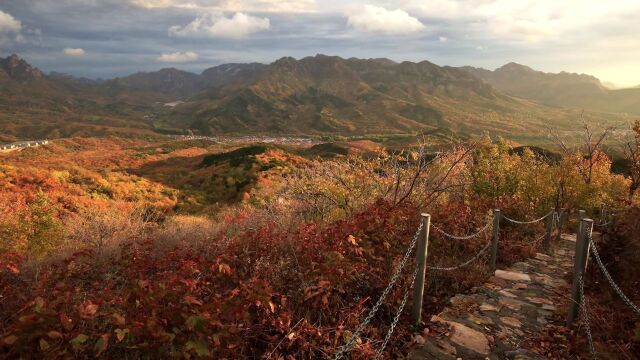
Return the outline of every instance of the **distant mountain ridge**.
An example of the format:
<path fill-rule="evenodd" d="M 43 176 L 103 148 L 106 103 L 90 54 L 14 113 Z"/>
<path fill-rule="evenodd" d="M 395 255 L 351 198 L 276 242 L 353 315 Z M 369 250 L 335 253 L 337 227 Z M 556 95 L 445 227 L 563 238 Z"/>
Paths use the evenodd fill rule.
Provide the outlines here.
<path fill-rule="evenodd" d="M 25 83 L 39 80 L 44 78 L 44 74 L 37 68 L 33 67 L 24 60 L 14 54 L 4 59 L 0 58 L 0 79 L 4 79 L 6 80 L 10 79 L 18 82 Z"/>
<path fill-rule="evenodd" d="M 487 80 L 493 72 L 479 69 L 473 75 L 473 69 L 439 66 L 428 61 L 399 63 L 386 59 L 362 59 L 320 55 L 296 59 L 287 56 L 269 64 L 225 64 L 206 69 L 200 75 L 170 67 L 153 72 L 142 72 L 119 78 L 104 80 L 85 79 L 57 73 L 46 75 L 17 56 L 13 55 L 0 62 L 0 141 L 19 139 L 84 135 L 182 133 L 191 132 L 209 135 L 224 134 L 326 134 L 358 135 L 369 134 L 444 132 L 466 136 L 487 131 L 519 139 L 534 137 L 549 125 L 566 130 L 572 129 L 580 112 L 541 105 L 527 100 L 526 96 L 512 97 Z M 562 75 L 594 91 L 607 91 L 594 77 Z M 537 79 L 540 75 L 532 69 L 512 64 L 498 72 L 521 73 L 521 77 Z M 621 117 L 590 114 L 603 122 L 620 121 Z"/>
<path fill-rule="evenodd" d="M 556 73 L 548 73 L 534 70 L 529 67 L 515 63 L 510 63 L 492 71 L 484 69 L 467 66 L 460 68 L 482 79 L 497 89 L 511 95 L 536 101 L 550 105 L 579 108 L 605 112 L 622 113 L 627 113 L 640 116 L 640 92 L 638 88 L 622 89 L 610 89 L 602 84 L 596 77 L 589 75 L 564 72 Z"/>

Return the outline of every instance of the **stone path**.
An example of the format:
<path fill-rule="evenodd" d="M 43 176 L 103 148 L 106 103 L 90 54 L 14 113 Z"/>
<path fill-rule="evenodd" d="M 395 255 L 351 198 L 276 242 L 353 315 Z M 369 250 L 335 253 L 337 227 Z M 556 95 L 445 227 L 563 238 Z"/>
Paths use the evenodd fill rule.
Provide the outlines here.
<path fill-rule="evenodd" d="M 553 246 L 553 256 L 538 253 L 536 257 L 523 262 L 516 263 L 507 270 L 499 270 L 482 286 L 474 288 L 471 295 L 458 295 L 451 299 L 449 305 L 439 314 L 430 320 L 439 330 L 423 336 L 424 342 L 412 351 L 408 358 L 412 360 L 435 359 L 441 360 L 474 359 L 541 359 L 543 358 L 526 350 L 523 345 L 528 338 L 541 332 L 556 310 L 555 304 L 560 303 L 560 298 L 570 293 L 569 286 L 564 279 L 566 272 L 573 273 L 573 257 L 575 246 L 575 235 L 563 235 L 561 240 Z"/>

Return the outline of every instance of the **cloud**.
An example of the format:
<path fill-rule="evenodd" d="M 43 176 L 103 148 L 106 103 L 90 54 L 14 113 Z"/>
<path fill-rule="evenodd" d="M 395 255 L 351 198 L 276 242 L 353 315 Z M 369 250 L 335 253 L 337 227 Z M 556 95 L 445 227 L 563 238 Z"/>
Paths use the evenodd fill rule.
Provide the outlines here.
<path fill-rule="evenodd" d="M 0 33 L 9 34 L 15 34 L 19 33 L 22 29 L 22 25 L 20 21 L 16 19 L 11 15 L 0 10 Z"/>
<path fill-rule="evenodd" d="M 189 51 L 187 52 L 182 52 L 166 53 L 160 54 L 162 55 L 156 59 L 161 62 L 172 63 L 182 63 L 195 61 L 199 59 L 199 55 L 194 52 Z"/>
<path fill-rule="evenodd" d="M 316 0 L 129 0 L 131 4 L 141 7 L 150 9 L 157 8 L 175 8 L 194 9 L 202 11 L 241 12 L 280 12 L 287 13 L 312 12 L 317 11 Z"/>
<path fill-rule="evenodd" d="M 418 32 L 426 27 L 416 18 L 411 16 L 406 12 L 400 9 L 391 11 L 379 6 L 370 5 L 366 5 L 357 11 L 353 11 L 348 17 L 348 25 L 353 28 L 360 31 L 385 33 L 394 34 L 404 34 Z"/>
<path fill-rule="evenodd" d="M 439 39 L 440 42 L 444 42 L 443 43 L 448 41 L 448 38 L 443 36 L 440 36 Z"/>
<path fill-rule="evenodd" d="M 21 21 L 17 20 L 11 15 L 0 10 L 0 45 L 10 44 L 14 42 L 20 42 L 24 40 L 24 38 L 21 32 L 23 28 Z"/>
<path fill-rule="evenodd" d="M 236 39 L 244 38 L 251 34 L 267 30 L 271 27 L 269 18 L 261 18 L 252 16 L 239 12 L 237 12 L 230 18 L 214 13 L 200 15 L 190 23 L 184 26 L 173 26 L 169 28 L 169 35 L 177 37 L 212 37 Z"/>
<path fill-rule="evenodd" d="M 64 55 L 68 56 L 69 57 L 81 57 L 85 55 L 85 50 L 81 48 L 65 48 L 63 51 Z"/>

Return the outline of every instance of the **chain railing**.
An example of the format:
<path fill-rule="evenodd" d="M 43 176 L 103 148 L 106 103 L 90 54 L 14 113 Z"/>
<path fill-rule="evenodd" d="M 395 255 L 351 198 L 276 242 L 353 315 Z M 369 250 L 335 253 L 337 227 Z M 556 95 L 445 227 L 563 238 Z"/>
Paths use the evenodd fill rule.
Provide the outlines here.
<path fill-rule="evenodd" d="M 470 259 L 456 266 L 449 267 L 427 266 L 427 269 L 437 271 L 445 271 L 445 272 L 457 270 L 467 266 L 471 264 L 480 258 L 490 247 L 492 243 L 490 240 L 479 252 Z"/>
<path fill-rule="evenodd" d="M 505 215 L 501 216 L 506 220 L 515 224 L 525 225 L 532 224 L 545 220 L 547 217 L 551 216 L 556 212 L 553 210 L 548 213 L 540 218 L 534 220 L 528 221 L 522 221 L 513 219 Z"/>
<path fill-rule="evenodd" d="M 598 266 L 604 275 L 610 285 L 617 294 L 629 308 L 630 308 L 640 317 L 640 308 L 635 304 L 627 297 L 616 283 L 611 276 L 609 272 L 604 265 L 602 260 L 599 255 L 596 245 L 592 238 L 590 233 L 587 237 L 587 241 L 589 242 L 592 255 L 595 259 Z"/>
<path fill-rule="evenodd" d="M 381 359 L 384 351 L 398 323 L 407 301 L 410 290 L 413 286 L 417 277 L 418 272 L 418 268 L 416 267 L 411 280 L 410 285 L 406 288 L 404 293 L 403 298 L 396 312 L 395 316 L 393 320 L 382 344 L 376 353 L 375 359 Z"/>
<path fill-rule="evenodd" d="M 392 288 L 398 280 L 415 246 L 423 228 L 423 223 L 421 222 L 410 244 L 401 261 L 395 271 L 390 281 L 375 304 L 370 310 L 368 314 L 351 336 L 347 342 L 336 354 L 334 358 L 336 360 L 343 358 L 346 353 L 352 348 L 360 334 L 371 321 L 388 295 Z"/>
<path fill-rule="evenodd" d="M 585 273 L 589 258 L 593 258 L 602 273 L 613 290 L 620 298 L 634 313 L 640 317 L 640 307 L 631 301 L 624 293 L 613 279 L 600 256 L 596 243 L 593 238 L 593 228 L 597 226 L 603 227 L 613 225 L 613 215 L 610 221 L 599 224 L 595 224 L 593 220 L 584 217 L 585 211 L 580 209 L 579 214 L 579 221 L 576 240 L 576 247 L 573 289 L 569 312 L 566 325 L 571 326 L 579 311 L 588 342 L 591 355 L 593 359 L 597 359 L 597 353 L 594 344 L 593 336 L 591 331 L 588 304 L 584 289 L 585 285 Z"/>
<path fill-rule="evenodd" d="M 612 223 L 612 221 L 608 221 L 608 222 L 596 224 L 593 225 L 600 228 L 602 228 L 607 227 L 611 225 Z"/>
<path fill-rule="evenodd" d="M 470 235 L 463 236 L 459 236 L 447 233 L 442 229 L 434 224 L 431 225 L 436 231 L 445 237 L 456 240 L 468 240 L 479 236 L 486 232 L 492 224 L 493 223 L 489 222 L 481 229 L 475 233 Z"/>
<path fill-rule="evenodd" d="M 539 219 L 532 221 L 518 221 L 501 215 L 500 210 L 495 210 L 493 221 L 487 224 L 476 232 L 472 234 L 463 236 L 451 234 L 439 227 L 430 223 L 430 215 L 422 214 L 423 218 L 418 228 L 400 262 L 395 269 L 391 279 L 365 317 L 343 346 L 339 347 L 333 359 L 338 360 L 344 358 L 349 353 L 364 330 L 369 325 L 391 291 L 400 278 L 411 255 L 417 247 L 417 260 L 416 267 L 401 300 L 382 343 L 376 352 L 375 359 L 381 359 L 386 348 L 399 322 L 409 297 L 410 288 L 414 290 L 412 319 L 414 323 L 419 323 L 421 319 L 422 304 L 424 284 L 424 276 L 426 270 L 442 272 L 454 271 L 470 265 L 479 259 L 491 249 L 491 271 L 495 270 L 495 263 L 497 254 L 499 235 L 500 219 L 504 218 L 509 221 L 519 224 L 533 224 L 553 216 L 547 224 L 552 226 L 559 217 L 554 210 Z M 485 245 L 474 255 L 466 261 L 455 266 L 426 266 L 426 260 L 428 244 L 429 230 L 432 227 L 444 237 L 456 240 L 467 240 L 479 237 L 489 229 L 493 224 L 493 235 Z M 549 227 L 546 236 L 550 237 Z"/>
<path fill-rule="evenodd" d="M 584 276 L 580 276 L 579 280 L 581 303 L 581 311 L 583 322 L 587 336 L 588 341 L 591 355 L 593 359 L 597 359 L 597 355 L 594 344 L 590 326 L 590 320 L 588 314 L 588 309 L 587 302 L 586 298 L 584 294 Z"/>

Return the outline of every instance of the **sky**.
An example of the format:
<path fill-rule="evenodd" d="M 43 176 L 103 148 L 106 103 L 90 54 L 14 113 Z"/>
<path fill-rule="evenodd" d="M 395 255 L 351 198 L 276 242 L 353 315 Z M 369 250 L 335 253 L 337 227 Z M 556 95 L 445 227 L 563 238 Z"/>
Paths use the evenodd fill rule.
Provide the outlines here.
<path fill-rule="evenodd" d="M 640 0 L 354 0 L 0 0 L 0 57 L 16 53 L 46 72 L 54 71 L 91 78 L 124 76 L 139 71 L 153 71 L 167 66 L 197 72 L 212 66 L 232 62 L 271 62 L 285 55 L 299 58 L 320 54 L 365 58 L 385 57 L 398 61 L 430 61 L 440 65 L 460 66 L 468 65 L 492 69 L 513 61 L 547 72 L 565 71 L 590 74 L 619 87 L 640 86 Z"/>

